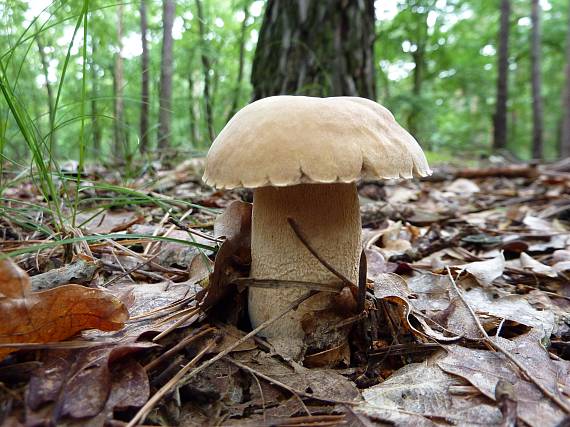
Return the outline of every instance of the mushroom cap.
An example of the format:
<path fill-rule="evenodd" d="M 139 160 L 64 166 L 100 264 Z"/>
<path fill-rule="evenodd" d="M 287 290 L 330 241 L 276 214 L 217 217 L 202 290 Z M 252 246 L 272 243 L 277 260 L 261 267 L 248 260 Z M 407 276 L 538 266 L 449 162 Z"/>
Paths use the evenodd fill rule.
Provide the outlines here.
<path fill-rule="evenodd" d="M 387 179 L 430 175 L 431 171 L 421 147 L 411 135 L 397 123 L 392 114 L 384 107 L 374 101 L 357 97 L 333 97 L 325 98 L 298 96 L 275 96 L 262 99 L 245 106 L 228 123 L 214 141 L 207 155 L 203 180 L 208 184 L 218 188 L 230 189 L 239 187 L 254 188 L 266 186 L 287 186 L 305 183 L 346 183 L 355 181 L 360 178 Z"/>

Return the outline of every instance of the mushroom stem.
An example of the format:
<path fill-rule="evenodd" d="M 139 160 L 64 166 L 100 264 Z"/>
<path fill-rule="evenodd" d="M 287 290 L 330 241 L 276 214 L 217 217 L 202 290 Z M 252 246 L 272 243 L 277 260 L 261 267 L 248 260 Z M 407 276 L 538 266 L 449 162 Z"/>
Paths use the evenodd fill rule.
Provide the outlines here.
<path fill-rule="evenodd" d="M 320 263 L 307 249 L 292 230 L 287 219 L 292 218 L 301 229 L 315 251 L 347 279 L 354 283 L 358 282 L 358 269 L 361 247 L 361 224 L 357 191 L 354 183 L 344 184 L 303 184 L 287 187 L 264 187 L 255 189 L 252 226 L 252 259 L 251 276 L 256 279 L 272 279 L 294 281 L 307 281 L 319 283 L 336 283 L 340 280 Z M 264 331 L 264 335 L 280 352 L 296 359 L 301 359 L 306 350 L 319 351 L 346 343 L 348 331 L 331 328 L 344 317 L 332 307 L 335 296 L 328 293 L 319 293 L 310 298 L 297 309 Z M 253 328 L 307 292 L 294 286 L 281 289 L 249 288 L 249 314 Z"/>

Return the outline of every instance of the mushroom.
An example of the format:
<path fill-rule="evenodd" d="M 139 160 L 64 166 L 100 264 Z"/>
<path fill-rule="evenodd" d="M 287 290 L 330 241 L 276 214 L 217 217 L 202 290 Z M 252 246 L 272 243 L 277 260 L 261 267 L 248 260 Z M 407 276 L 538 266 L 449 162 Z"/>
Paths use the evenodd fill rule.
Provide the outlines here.
<path fill-rule="evenodd" d="M 431 174 L 424 154 L 415 139 L 399 125 L 387 109 L 371 100 L 355 97 L 338 97 L 322 98 L 298 96 L 275 96 L 256 101 L 241 109 L 229 122 L 214 141 L 207 155 L 203 181 L 219 189 L 254 188 L 251 249 L 252 253 L 251 278 L 328 284 L 340 282 L 337 277 L 309 252 L 291 227 L 288 219 L 293 219 L 317 253 L 352 283 L 357 283 L 361 244 L 361 222 L 356 181 L 360 178 L 409 178 Z M 335 293 L 319 292 L 260 333 L 282 354 L 301 360 L 305 353 L 347 347 L 347 331 L 331 327 L 347 316 L 334 308 Z M 248 307 L 251 324 L 255 327 L 274 316 L 308 291 L 296 287 L 285 286 L 276 288 L 249 287 Z"/>

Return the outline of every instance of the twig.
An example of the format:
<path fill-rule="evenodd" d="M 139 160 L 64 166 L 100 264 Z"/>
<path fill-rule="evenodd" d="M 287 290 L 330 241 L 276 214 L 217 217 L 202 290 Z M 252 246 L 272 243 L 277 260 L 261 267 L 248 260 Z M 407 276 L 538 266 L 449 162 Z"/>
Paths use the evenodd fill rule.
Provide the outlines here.
<path fill-rule="evenodd" d="M 274 289 L 291 288 L 299 288 L 305 290 L 311 290 L 325 292 L 339 293 L 345 285 L 342 283 L 323 283 L 300 281 L 269 279 L 257 279 L 248 277 L 246 278 L 238 278 L 233 280 L 232 283 L 237 285 L 250 287 Z"/>
<path fill-rule="evenodd" d="M 337 270 L 322 257 L 310 244 L 306 236 L 299 227 L 293 218 L 288 217 L 287 221 L 294 232 L 298 238 L 301 242 L 318 261 L 327 269 L 333 274 L 340 279 L 345 283 L 357 287 L 354 283 L 341 273 Z"/>
<path fill-rule="evenodd" d="M 463 303 L 470 313 L 474 320 L 486 343 L 496 350 L 502 353 L 533 383 L 540 389 L 542 393 L 562 409 L 565 413 L 570 414 L 570 406 L 549 390 L 543 384 L 533 377 L 527 368 L 519 361 L 504 347 L 498 342 L 491 339 L 481 324 L 477 316 L 465 299 L 462 293 L 459 289 L 454 279 L 448 266 L 446 266 L 447 272 L 454 289 Z"/>
<path fill-rule="evenodd" d="M 215 342 L 211 341 L 188 363 L 172 378 L 152 396 L 127 425 L 127 427 L 133 427 L 140 422 L 142 423 L 148 414 L 157 403 L 177 385 L 182 378 L 200 359 L 205 353 L 215 346 Z"/>
<path fill-rule="evenodd" d="M 144 366 L 144 370 L 147 372 L 149 371 L 158 365 L 165 359 L 177 353 L 194 341 L 203 336 L 207 334 L 215 331 L 216 329 L 210 326 L 206 326 L 206 325 L 196 331 L 192 334 L 184 338 L 184 339 L 164 353 Z"/>
<path fill-rule="evenodd" d="M 185 375 L 188 369 L 181 375 L 176 374 L 176 382 L 174 385 L 182 386 L 188 383 L 190 379 L 230 353 L 236 348 L 249 339 L 284 316 L 290 311 L 297 308 L 303 302 L 315 293 L 309 292 L 292 303 L 284 310 L 277 315 L 263 322 L 257 327 L 220 353 Z M 135 416 L 126 427 L 133 427 L 139 422 L 143 422 L 148 413 L 152 408 L 168 390 L 166 390 L 162 395 L 155 399 L 158 392 L 139 410 Z M 167 385 L 173 382 L 171 380 Z M 165 385 L 161 390 L 167 386 Z M 200 356 L 202 352 L 197 356 Z"/>
<path fill-rule="evenodd" d="M 189 233 L 217 243 L 221 243 L 225 240 L 217 238 L 193 229 L 187 226 L 177 219 L 173 217 L 170 217 L 168 221 L 169 222 L 175 225 L 179 228 Z"/>
<path fill-rule="evenodd" d="M 301 390 L 298 390 L 271 377 L 260 372 L 248 366 L 229 357 L 226 357 L 225 360 L 237 366 L 241 369 L 253 374 L 275 385 L 288 391 L 292 394 L 328 403 L 337 404 L 343 404 L 354 405 L 356 402 L 338 400 L 329 398 L 319 397 Z"/>
<path fill-rule="evenodd" d="M 173 324 L 153 338 L 152 342 L 156 342 L 165 336 L 169 334 L 175 329 L 179 327 L 191 319 L 195 316 L 197 316 L 195 320 L 200 316 L 200 307 L 189 307 L 191 308 L 182 311 L 185 313 L 183 317 L 178 320 Z M 163 324 L 166 320 L 162 320 L 158 324 Z M 171 317 L 177 314 L 176 313 L 169 317 L 173 318 Z"/>

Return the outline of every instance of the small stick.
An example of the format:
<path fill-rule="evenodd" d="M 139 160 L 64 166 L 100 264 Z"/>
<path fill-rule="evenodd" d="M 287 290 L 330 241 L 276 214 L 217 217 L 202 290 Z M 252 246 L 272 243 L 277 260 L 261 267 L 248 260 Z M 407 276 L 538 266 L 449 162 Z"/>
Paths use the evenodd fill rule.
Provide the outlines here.
<path fill-rule="evenodd" d="M 158 365 L 165 359 L 177 353 L 194 341 L 203 336 L 207 334 L 215 331 L 216 329 L 210 326 L 211 327 L 203 327 L 199 330 L 192 334 L 184 338 L 184 339 L 164 353 L 144 366 L 144 370 L 147 372 L 149 371 Z"/>
<path fill-rule="evenodd" d="M 190 311 L 177 321 L 166 329 L 153 338 L 153 343 L 158 341 L 165 336 L 169 334 L 175 329 L 179 327 L 183 324 L 188 321 L 195 316 L 200 316 L 200 307 L 192 307 L 186 310 L 182 310 L 182 312 Z M 159 324 L 162 324 L 166 321 L 162 320 Z"/>
<path fill-rule="evenodd" d="M 327 403 L 338 404 L 344 404 L 353 405 L 357 402 L 343 401 L 334 399 L 319 397 L 309 393 L 296 389 L 273 378 L 269 376 L 257 371 L 250 367 L 229 357 L 225 357 L 225 360 L 237 366 L 241 369 L 260 377 L 268 382 L 286 390 L 295 395 L 320 401 Z"/>
<path fill-rule="evenodd" d="M 142 407 L 127 425 L 127 427 L 134 427 L 140 422 L 142 423 L 148 414 L 156 404 L 178 384 L 180 380 L 201 358 L 205 353 L 215 346 L 215 342 L 211 341 L 188 363 L 149 399 L 146 404 Z"/>
<path fill-rule="evenodd" d="M 570 406 L 549 390 L 545 386 L 532 376 L 528 369 L 519 361 L 504 347 L 499 343 L 491 339 L 481 324 L 477 316 L 465 299 L 462 293 L 459 289 L 454 279 L 448 266 L 446 266 L 447 272 L 455 291 L 472 316 L 479 330 L 483 336 L 485 342 L 489 344 L 494 349 L 502 353 L 515 365 L 520 369 L 529 380 L 537 386 L 541 392 L 563 410 L 565 413 L 570 414 Z"/>
<path fill-rule="evenodd" d="M 299 288 L 305 290 L 311 290 L 325 292 L 339 293 L 344 286 L 343 283 L 323 283 L 300 281 L 269 279 L 257 279 L 248 277 L 246 278 L 238 278 L 233 280 L 232 283 L 238 285 L 243 286 L 263 288 L 273 289 L 290 288 Z"/>
<path fill-rule="evenodd" d="M 190 379 L 230 353 L 236 348 L 261 331 L 283 317 L 290 311 L 297 308 L 303 302 L 315 293 L 309 292 L 292 303 L 283 311 L 277 315 L 263 322 L 257 327 L 220 353 L 202 364 L 184 376 L 187 370 L 181 375 L 176 374 L 176 381 L 173 385 L 183 386 L 188 383 Z M 155 400 L 155 398 L 166 385 L 149 400 L 137 413 L 126 427 L 133 427 L 140 422 L 142 423 L 154 405 L 159 401 L 161 397 L 170 390 L 167 390 Z M 194 357 L 193 361 L 200 356 L 204 351 Z M 167 385 L 173 382 L 171 379 Z"/>
<path fill-rule="evenodd" d="M 216 238 L 205 233 L 203 233 L 197 230 L 195 230 L 187 226 L 183 223 L 177 219 L 173 217 L 170 217 L 168 221 L 173 224 L 177 226 L 179 228 L 189 233 L 217 243 L 221 243 L 225 240 L 217 238 Z"/>
<path fill-rule="evenodd" d="M 343 281 L 345 283 L 349 285 L 357 286 L 345 276 L 337 270 L 330 264 L 321 256 L 317 252 L 310 244 L 306 236 L 299 227 L 293 218 L 288 217 L 287 221 L 294 232 L 301 242 L 318 261 L 333 274 Z"/>

